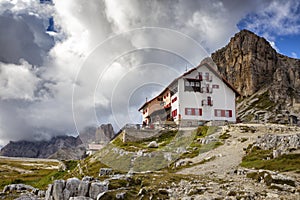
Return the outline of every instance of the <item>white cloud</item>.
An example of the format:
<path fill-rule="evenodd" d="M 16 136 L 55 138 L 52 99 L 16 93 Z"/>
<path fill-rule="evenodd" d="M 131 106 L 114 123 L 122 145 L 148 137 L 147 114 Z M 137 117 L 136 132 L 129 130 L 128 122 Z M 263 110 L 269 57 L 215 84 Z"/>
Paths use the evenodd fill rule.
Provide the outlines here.
<path fill-rule="evenodd" d="M 297 53 L 293 52 L 291 54 L 292 58 L 298 58 L 298 57 Z"/>
<path fill-rule="evenodd" d="M 299 13 L 300 6 L 300 2 L 297 0 L 293 0 L 283 1 L 276 0 L 272 1 L 267 1 L 261 4 L 260 8 L 255 13 L 251 13 L 248 17 L 244 19 L 244 27 L 255 32 L 261 34 L 267 33 L 273 35 L 277 35 L 300 34 L 300 11 Z"/>
<path fill-rule="evenodd" d="M 31 101 L 35 99 L 34 91 L 36 90 L 37 85 L 40 80 L 36 75 L 36 69 L 35 69 L 25 61 L 21 61 L 21 65 L 9 64 L 5 64 L 0 62 L 0 98 L 3 99 L 20 99 L 29 100 Z"/>

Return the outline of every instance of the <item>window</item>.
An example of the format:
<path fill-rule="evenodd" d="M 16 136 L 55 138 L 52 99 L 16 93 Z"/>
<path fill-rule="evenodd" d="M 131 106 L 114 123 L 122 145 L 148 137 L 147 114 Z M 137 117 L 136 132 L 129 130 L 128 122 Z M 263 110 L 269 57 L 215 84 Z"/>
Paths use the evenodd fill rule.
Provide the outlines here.
<path fill-rule="evenodd" d="M 172 103 L 176 102 L 177 101 L 177 97 L 175 97 L 172 99 Z"/>
<path fill-rule="evenodd" d="M 205 74 L 205 80 L 208 81 L 209 81 L 209 73 L 207 71 Z"/>
<path fill-rule="evenodd" d="M 173 118 L 177 116 L 177 110 L 176 108 L 173 112 L 172 110 L 172 116 Z"/>
<path fill-rule="evenodd" d="M 184 84 L 185 86 L 184 91 L 200 92 L 201 90 L 201 83 L 199 79 L 185 79 L 185 83 Z"/>
<path fill-rule="evenodd" d="M 215 110 L 215 116 L 217 117 L 221 117 L 221 110 Z"/>
<path fill-rule="evenodd" d="M 202 73 L 201 71 L 200 73 L 199 71 L 197 79 L 198 78 L 201 82 L 203 80 Z"/>
<path fill-rule="evenodd" d="M 216 109 L 215 112 L 215 116 L 218 117 L 222 117 L 231 118 L 232 116 L 232 110 L 228 110 Z"/>
<path fill-rule="evenodd" d="M 198 116 L 202 116 L 202 109 L 200 107 L 199 109 L 195 108 L 195 115 Z"/>
<path fill-rule="evenodd" d="M 225 113 L 225 117 L 230 118 L 228 117 L 232 117 L 232 110 L 226 110 Z"/>
<path fill-rule="evenodd" d="M 185 108 L 185 115 L 192 115 L 192 109 L 190 108 Z"/>
<path fill-rule="evenodd" d="M 211 96 L 207 97 L 207 105 L 209 106 L 213 106 L 212 98 L 210 97 Z"/>
<path fill-rule="evenodd" d="M 202 116 L 202 109 L 200 108 L 185 108 L 185 115 L 201 116 Z"/>
<path fill-rule="evenodd" d="M 215 89 L 219 89 L 219 85 L 215 84 L 211 86 L 213 87 L 211 88 Z"/>
<path fill-rule="evenodd" d="M 209 84 L 206 84 L 206 92 L 209 93 L 210 92 L 209 88 Z"/>

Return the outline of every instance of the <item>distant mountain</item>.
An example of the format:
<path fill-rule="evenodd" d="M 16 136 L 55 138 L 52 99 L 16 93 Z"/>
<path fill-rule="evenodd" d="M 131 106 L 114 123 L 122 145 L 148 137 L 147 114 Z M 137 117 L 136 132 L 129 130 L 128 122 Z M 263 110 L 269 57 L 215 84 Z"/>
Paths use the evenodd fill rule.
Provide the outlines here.
<path fill-rule="evenodd" d="M 85 128 L 80 132 L 79 136 L 83 144 L 87 147 L 89 146 L 87 145 L 93 143 L 98 144 L 102 143 L 107 143 L 113 139 L 115 135 L 115 133 L 111 124 L 103 124 L 98 127 L 94 127 L 90 126 Z"/>
<path fill-rule="evenodd" d="M 275 51 L 267 40 L 247 30 L 242 30 L 234 36 L 226 46 L 213 53 L 211 57 L 218 67 L 219 72 L 243 95 L 238 104 L 238 116 L 245 121 L 252 121 L 255 119 L 259 119 L 263 121 L 272 122 L 286 123 L 290 114 L 299 116 L 300 110 L 300 60 L 288 57 L 280 54 Z"/>
<path fill-rule="evenodd" d="M 0 154 L 1 156 L 18 157 L 44 158 L 69 159 L 80 159 L 85 153 L 85 149 L 82 145 L 82 142 L 79 137 L 67 136 L 57 136 L 48 141 L 11 141 L 5 146 L 1 149 Z"/>
<path fill-rule="evenodd" d="M 83 129 L 77 137 L 69 136 L 60 136 L 54 137 L 48 141 L 11 141 L 5 146 L 0 150 L 0 156 L 17 157 L 43 158 L 50 158 L 62 160 L 79 159 L 84 157 L 89 144 L 93 143 L 100 144 L 106 144 L 114 138 L 115 134 L 113 128 L 111 124 L 103 124 L 98 127 L 94 127 L 90 126 Z"/>

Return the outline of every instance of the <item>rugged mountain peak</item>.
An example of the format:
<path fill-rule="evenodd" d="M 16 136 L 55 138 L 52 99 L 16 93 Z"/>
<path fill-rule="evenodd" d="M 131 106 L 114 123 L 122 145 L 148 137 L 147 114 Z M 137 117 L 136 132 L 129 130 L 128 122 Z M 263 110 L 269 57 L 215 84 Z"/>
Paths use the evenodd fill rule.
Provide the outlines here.
<path fill-rule="evenodd" d="M 113 128 L 114 127 L 110 124 L 103 124 L 97 128 L 96 133 L 96 142 L 99 143 L 107 143 L 113 138 L 115 134 Z"/>
<path fill-rule="evenodd" d="M 242 95 L 246 96 L 251 95 L 260 89 L 265 86 L 266 83 L 270 83 L 272 80 L 272 75 L 275 71 L 278 63 L 277 53 L 265 39 L 256 35 L 248 30 L 243 30 L 232 37 L 228 45 L 212 54 L 212 58 L 217 65 L 220 72 L 240 91 Z"/>
<path fill-rule="evenodd" d="M 274 106 L 268 109 L 275 112 L 288 111 L 285 113 L 300 113 L 300 107 L 300 60 L 288 57 L 277 53 L 266 39 L 258 36 L 252 32 L 247 30 L 242 30 L 231 38 L 229 43 L 224 47 L 212 54 L 212 58 L 218 67 L 218 69 L 223 76 L 245 97 L 249 97 L 256 94 L 256 96 L 263 95 L 265 100 L 271 101 L 264 104 L 267 104 Z"/>

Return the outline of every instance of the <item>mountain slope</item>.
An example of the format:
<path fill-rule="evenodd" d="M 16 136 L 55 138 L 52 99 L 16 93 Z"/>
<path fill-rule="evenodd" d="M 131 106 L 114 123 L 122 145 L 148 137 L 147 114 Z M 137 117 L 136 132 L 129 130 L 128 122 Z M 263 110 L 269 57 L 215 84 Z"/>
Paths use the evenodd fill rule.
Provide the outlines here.
<path fill-rule="evenodd" d="M 20 157 L 43 158 L 48 158 L 50 155 L 52 158 L 56 158 L 60 159 L 61 158 L 54 153 L 56 153 L 61 150 L 64 149 L 65 152 L 72 151 L 76 151 L 73 149 L 79 148 L 82 143 L 79 137 L 67 136 L 57 136 L 48 141 L 11 141 L 5 146 L 1 149 L 0 154 L 1 156 L 16 157 Z M 79 155 L 72 159 L 79 159 L 82 155 L 77 154 Z M 64 154 L 63 158 L 67 157 Z M 84 152 L 79 151 L 83 154 Z"/>
<path fill-rule="evenodd" d="M 238 114 L 243 120 L 250 121 L 259 115 L 261 120 L 273 122 L 286 122 L 288 114 L 295 113 L 300 113 L 300 60 L 288 57 L 280 54 L 275 51 L 266 39 L 262 38 L 247 30 L 242 30 L 234 36 L 226 46 L 219 50 L 213 53 L 211 57 L 218 67 L 219 72 L 243 95 L 242 101 L 239 106 Z"/>

